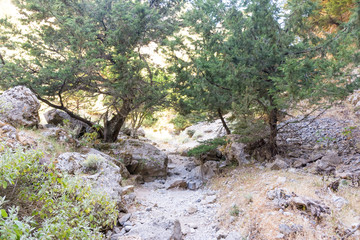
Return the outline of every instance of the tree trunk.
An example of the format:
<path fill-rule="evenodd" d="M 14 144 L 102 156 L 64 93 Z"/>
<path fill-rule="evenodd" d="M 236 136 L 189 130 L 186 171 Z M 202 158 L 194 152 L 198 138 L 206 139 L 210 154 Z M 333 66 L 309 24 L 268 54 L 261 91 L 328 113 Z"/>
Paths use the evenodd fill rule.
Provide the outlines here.
<path fill-rule="evenodd" d="M 106 120 L 104 124 L 104 142 L 114 142 L 116 141 L 122 126 L 125 123 L 126 117 L 123 117 L 117 114 L 109 121 Z"/>
<path fill-rule="evenodd" d="M 225 128 L 227 135 L 230 135 L 231 134 L 231 130 L 229 129 L 223 116 L 220 108 L 218 108 L 218 114 L 220 118 L 224 128 Z"/>
<path fill-rule="evenodd" d="M 104 141 L 107 142 L 114 142 L 116 141 L 122 126 L 123 126 L 127 117 L 131 111 L 131 102 L 129 101 L 124 101 L 122 106 L 119 112 L 114 116 L 113 116 L 111 120 L 108 120 L 107 116 L 105 116 L 104 125 Z"/>
<path fill-rule="evenodd" d="M 278 113 L 278 109 L 277 108 L 273 108 L 270 112 L 269 117 L 269 121 L 268 121 L 270 128 L 269 145 L 269 149 L 272 157 L 273 157 L 278 153 L 277 142 L 276 144 L 277 130 Z"/>

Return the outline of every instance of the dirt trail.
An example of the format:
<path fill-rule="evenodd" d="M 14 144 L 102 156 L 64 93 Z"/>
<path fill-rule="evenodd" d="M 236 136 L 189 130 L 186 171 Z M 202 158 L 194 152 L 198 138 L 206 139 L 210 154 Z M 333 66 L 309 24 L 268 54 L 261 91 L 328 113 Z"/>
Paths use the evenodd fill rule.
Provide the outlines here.
<path fill-rule="evenodd" d="M 126 232 L 123 239 L 130 239 L 124 237 L 129 236 L 138 237 L 133 239 L 163 240 L 170 239 L 173 233 L 175 220 L 179 220 L 181 225 L 181 230 L 183 234 L 183 239 L 194 240 L 206 240 L 217 239 L 218 231 L 216 216 L 216 212 L 219 207 L 217 203 L 217 193 L 204 187 L 194 190 L 176 188 L 172 189 L 167 189 L 171 183 L 177 180 L 185 180 L 187 183 L 192 177 L 190 171 L 193 164 L 190 158 L 181 156 L 176 154 L 169 154 L 169 174 L 166 180 L 158 180 L 144 184 L 135 189 L 136 200 L 137 204 L 130 210 L 131 216 L 128 222 L 123 225 L 127 226 Z"/>

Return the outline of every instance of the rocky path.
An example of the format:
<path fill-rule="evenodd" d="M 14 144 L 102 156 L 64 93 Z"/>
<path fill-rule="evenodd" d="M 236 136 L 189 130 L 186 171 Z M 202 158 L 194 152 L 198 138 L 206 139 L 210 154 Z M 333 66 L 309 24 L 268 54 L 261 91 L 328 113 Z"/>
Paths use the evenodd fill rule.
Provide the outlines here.
<path fill-rule="evenodd" d="M 122 235 L 122 237 L 114 239 L 144 239 L 160 240 L 171 239 L 206 240 L 217 239 L 219 229 L 217 225 L 216 214 L 218 207 L 216 192 L 202 187 L 196 190 L 191 190 L 186 187 L 191 182 L 194 177 L 190 171 L 193 167 L 191 159 L 170 153 L 169 158 L 169 177 L 165 180 L 159 180 L 143 184 L 135 189 L 136 203 L 133 208 L 129 210 L 129 214 L 125 215 L 121 221 L 124 227 L 121 231 L 118 236 Z"/>

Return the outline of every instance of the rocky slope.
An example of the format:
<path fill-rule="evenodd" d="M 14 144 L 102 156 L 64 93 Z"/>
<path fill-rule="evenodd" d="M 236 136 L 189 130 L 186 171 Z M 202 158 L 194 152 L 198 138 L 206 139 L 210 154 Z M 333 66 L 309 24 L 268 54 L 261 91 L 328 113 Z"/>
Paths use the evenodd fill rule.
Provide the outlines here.
<path fill-rule="evenodd" d="M 106 239 L 116 240 L 135 239 L 153 240 L 174 239 L 214 240 L 225 239 L 229 240 L 242 239 L 360 239 L 360 199 L 360 148 L 358 144 L 360 137 L 360 132 L 356 118 L 341 119 L 340 115 L 353 110 L 336 109 L 338 117 L 327 115 L 320 118 L 311 118 L 297 123 L 295 119 L 290 119 L 280 124 L 281 130 L 278 140 L 281 152 L 273 162 L 259 161 L 254 158 L 263 156 L 261 151 L 251 157 L 245 151 L 246 145 L 237 142 L 235 135 L 227 137 L 230 141 L 222 148 L 197 158 L 183 156 L 183 152 L 198 144 L 198 140 L 204 140 L 223 135 L 220 122 L 204 123 L 188 128 L 177 138 L 172 141 L 154 143 L 144 138 L 135 140 L 123 135 L 116 144 L 94 144 L 97 149 L 86 147 L 60 126 L 42 126 L 45 129 L 20 131 L 9 124 L 3 109 L 0 124 L 0 139 L 7 147 L 14 148 L 21 146 L 27 148 L 36 148 L 44 151 L 45 155 L 41 160 L 44 165 L 54 162 L 58 170 L 79 176 L 93 185 L 95 190 L 109 195 L 118 202 L 120 214 L 115 228 L 106 232 Z M 17 116 L 34 115 L 25 119 L 23 125 L 31 118 L 37 126 L 38 113 L 31 110 L 30 113 L 21 114 Z M 358 98 L 352 98 L 356 107 Z"/>

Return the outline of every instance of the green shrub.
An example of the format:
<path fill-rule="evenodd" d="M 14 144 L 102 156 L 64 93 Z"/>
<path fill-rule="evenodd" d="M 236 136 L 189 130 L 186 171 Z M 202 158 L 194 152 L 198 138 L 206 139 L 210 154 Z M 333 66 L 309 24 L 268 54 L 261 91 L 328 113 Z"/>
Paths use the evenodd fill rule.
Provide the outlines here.
<path fill-rule="evenodd" d="M 17 207 L 12 207 L 8 209 L 8 214 L 2 207 L 6 201 L 5 202 L 5 197 L 1 197 L 0 200 L 0 239 L 36 239 L 31 237 L 31 232 L 33 232 L 34 228 L 30 226 L 33 224 L 33 223 L 30 217 L 26 217 L 21 221 L 19 220 L 18 215 L 19 208 Z"/>
<path fill-rule="evenodd" d="M 199 157 L 200 155 L 210 151 L 214 150 L 220 146 L 227 144 L 225 138 L 221 137 L 223 138 L 217 138 L 199 142 L 202 144 L 188 151 L 188 156 L 192 156 Z"/>
<path fill-rule="evenodd" d="M 192 138 L 195 133 L 195 130 L 187 130 L 186 134 L 191 138 Z"/>
<path fill-rule="evenodd" d="M 142 126 L 149 128 L 152 127 L 157 123 L 159 119 L 153 116 L 153 114 L 150 114 L 146 116 L 142 124 Z"/>
<path fill-rule="evenodd" d="M 58 172 L 53 165 L 46 167 L 39 164 L 40 153 L 36 151 L 25 151 L 19 150 L 12 152 L 6 149 L 0 156 L 0 193 L 4 192 L 9 195 L 0 199 L 0 236 L 10 240 L 15 239 L 103 239 L 104 237 L 101 232 L 112 228 L 115 224 L 117 219 L 118 213 L 116 201 L 101 193 L 94 192 L 90 184 L 82 179 Z M 6 206 L 5 201 L 6 197 L 13 199 L 22 199 L 22 204 L 35 206 L 31 214 L 33 218 L 29 216 L 19 216 L 18 207 L 12 207 Z M 4 191 L 7 187 L 16 188 L 18 191 Z M 10 196 L 8 192 L 14 192 L 18 196 Z M 19 202 L 16 201 L 11 203 L 15 205 Z"/>
<path fill-rule="evenodd" d="M 240 212 L 240 211 L 237 205 L 235 204 L 231 207 L 230 211 L 230 215 L 233 216 L 239 216 Z"/>
<path fill-rule="evenodd" d="M 191 114 L 187 114 L 186 116 L 179 114 L 169 122 L 174 125 L 175 130 L 178 132 L 182 131 L 186 128 L 199 122 L 207 120 L 207 116 L 205 114 L 201 113 L 189 113 Z"/>
<path fill-rule="evenodd" d="M 174 126 L 175 130 L 179 132 L 190 126 L 191 126 L 191 125 L 190 121 L 184 116 L 182 115 L 178 115 L 170 121 Z"/>
<path fill-rule="evenodd" d="M 269 131 L 268 130 L 268 126 L 264 120 L 260 119 L 249 119 L 251 120 L 238 119 L 238 122 L 234 123 L 233 125 L 234 129 L 233 133 L 238 135 L 241 136 L 239 140 L 241 142 L 246 144 L 255 142 L 267 136 Z"/>

